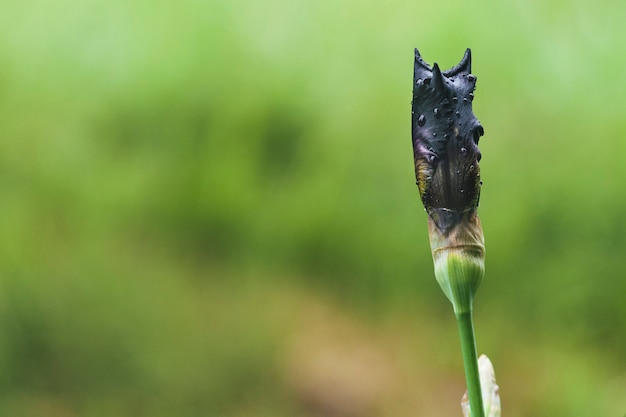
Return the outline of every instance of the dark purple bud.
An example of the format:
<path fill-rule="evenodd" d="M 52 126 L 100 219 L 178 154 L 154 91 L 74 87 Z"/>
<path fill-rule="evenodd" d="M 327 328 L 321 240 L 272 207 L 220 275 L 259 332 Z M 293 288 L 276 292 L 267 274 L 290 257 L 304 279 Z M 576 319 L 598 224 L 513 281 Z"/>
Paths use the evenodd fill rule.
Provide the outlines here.
<path fill-rule="evenodd" d="M 416 176 L 421 198 L 427 211 L 440 230 L 445 233 L 453 227 L 466 215 L 472 214 L 478 206 L 480 184 L 479 167 L 480 153 L 477 146 L 478 138 L 484 134 L 484 130 L 474 115 L 472 109 L 472 101 L 476 78 L 471 73 L 471 53 L 468 49 L 460 63 L 447 71 L 441 71 L 437 63 L 432 68 L 424 61 L 416 48 L 415 53 L 413 103 L 413 145 Z M 452 118 L 448 117 L 441 118 L 442 109 L 446 115 L 454 115 L 459 123 L 454 123 Z M 425 127 L 425 115 L 434 115 Z M 416 82 L 424 79 L 423 84 Z"/>

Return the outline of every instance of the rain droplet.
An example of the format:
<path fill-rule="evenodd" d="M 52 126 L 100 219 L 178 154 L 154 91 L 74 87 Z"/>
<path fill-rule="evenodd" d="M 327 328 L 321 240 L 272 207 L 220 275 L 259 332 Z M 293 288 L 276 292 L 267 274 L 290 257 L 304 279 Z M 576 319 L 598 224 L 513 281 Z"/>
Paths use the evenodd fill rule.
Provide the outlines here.
<path fill-rule="evenodd" d="M 469 170 L 474 170 L 474 165 L 470 165 Z"/>
<path fill-rule="evenodd" d="M 438 108 L 434 108 L 433 112 L 434 112 L 435 117 L 439 118 L 440 117 L 440 113 Z"/>
<path fill-rule="evenodd" d="M 461 188 L 460 193 L 464 193 L 464 189 L 462 189 Z"/>
<path fill-rule="evenodd" d="M 455 114 L 457 117 L 460 117 L 461 115 L 459 111 L 456 111 Z"/>
<path fill-rule="evenodd" d="M 427 155 L 427 158 L 428 162 L 433 162 L 435 159 L 435 155 L 434 155 L 430 154 L 432 155 Z"/>
<path fill-rule="evenodd" d="M 433 132 L 432 136 L 435 137 L 437 136 L 437 133 L 435 132 Z"/>
<path fill-rule="evenodd" d="M 479 181 L 479 185 L 482 186 L 483 185 L 483 181 L 481 181 L 483 180 Z"/>
<path fill-rule="evenodd" d="M 443 135 L 444 139 L 447 139 L 449 136 L 447 133 Z"/>
<path fill-rule="evenodd" d="M 417 121 L 418 126 L 422 127 L 423 126 L 424 126 L 426 120 L 424 114 L 420 115 Z"/>
<path fill-rule="evenodd" d="M 463 98 L 463 100 L 464 104 L 468 104 L 469 102 L 470 101 L 466 98 Z"/>
<path fill-rule="evenodd" d="M 416 81 L 417 86 L 418 85 L 422 85 L 423 84 L 423 80 L 420 78 L 419 77 Z"/>
<path fill-rule="evenodd" d="M 466 154 L 467 153 L 467 149 L 464 147 L 463 146 L 460 150 L 462 154 Z"/>
<path fill-rule="evenodd" d="M 473 93 L 469 93 L 469 96 L 468 96 L 470 100 L 473 100 L 474 99 L 474 95 Z"/>
<path fill-rule="evenodd" d="M 467 77 L 468 80 L 471 81 L 475 81 L 476 79 L 476 77 L 472 74 L 468 74 Z"/>
<path fill-rule="evenodd" d="M 455 98 L 454 96 L 452 100 L 454 104 L 455 103 L 456 103 L 458 99 L 457 99 L 456 95 Z"/>

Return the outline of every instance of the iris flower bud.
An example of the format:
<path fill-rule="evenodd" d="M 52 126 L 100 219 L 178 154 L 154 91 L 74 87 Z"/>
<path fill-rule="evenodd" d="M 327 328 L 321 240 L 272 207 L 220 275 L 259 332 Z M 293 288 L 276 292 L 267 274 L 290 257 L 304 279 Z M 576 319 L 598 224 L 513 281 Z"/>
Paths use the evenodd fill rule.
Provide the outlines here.
<path fill-rule="evenodd" d="M 481 186 L 479 164 L 481 156 L 478 146 L 479 138 L 484 134 L 484 130 L 472 111 L 476 78 L 471 72 L 471 50 L 467 49 L 461 63 L 443 73 L 436 62 L 431 68 L 415 48 L 414 76 L 412 110 L 412 139 L 416 177 L 421 199 L 428 215 L 430 241 L 437 281 L 452 303 L 456 314 L 470 311 L 474 295 L 478 288 L 484 272 L 484 242 L 481 224 L 477 212 Z"/>

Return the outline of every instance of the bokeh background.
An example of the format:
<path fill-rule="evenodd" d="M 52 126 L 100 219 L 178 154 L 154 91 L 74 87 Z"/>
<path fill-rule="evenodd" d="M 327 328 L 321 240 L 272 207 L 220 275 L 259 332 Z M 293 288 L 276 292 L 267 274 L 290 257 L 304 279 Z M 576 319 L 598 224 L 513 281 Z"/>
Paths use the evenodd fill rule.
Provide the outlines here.
<path fill-rule="evenodd" d="M 414 181 L 410 129 L 413 47 L 419 47 L 426 61 L 450 68 L 470 46 L 478 85 L 473 109 L 487 131 L 481 142 L 483 187 L 480 211 L 487 243 L 487 272 L 474 307 L 478 347 L 494 361 L 505 416 L 622 416 L 626 411 L 626 217 L 626 160 L 625 1 L 540 0 L 423 2 L 240 0 L 222 1 L 33 0 L 0 3 L 0 414 L 7 416 L 150 416 L 299 417 L 459 416 L 464 383 L 459 342 L 451 308 L 433 277 L 424 213 Z"/>

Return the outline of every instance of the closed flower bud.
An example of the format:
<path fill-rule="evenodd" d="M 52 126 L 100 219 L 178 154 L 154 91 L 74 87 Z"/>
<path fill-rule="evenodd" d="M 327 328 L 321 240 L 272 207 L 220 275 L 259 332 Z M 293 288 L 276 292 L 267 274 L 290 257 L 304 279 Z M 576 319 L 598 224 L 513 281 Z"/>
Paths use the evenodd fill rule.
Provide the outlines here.
<path fill-rule="evenodd" d="M 460 63 L 449 71 L 441 72 L 436 62 L 432 68 L 424 62 L 416 48 L 415 53 L 412 111 L 412 137 L 416 178 L 421 198 L 427 212 L 442 232 L 446 232 L 458 222 L 464 213 L 477 208 L 480 191 L 480 178 L 479 163 L 481 156 L 478 146 L 478 141 L 485 131 L 474 115 L 472 109 L 473 92 L 475 88 L 476 77 L 471 74 L 471 57 L 469 48 Z"/>
<path fill-rule="evenodd" d="M 412 138 L 416 179 L 421 199 L 429 217 L 429 234 L 437 281 L 453 305 L 457 314 L 471 310 L 472 301 L 484 273 L 484 245 L 482 229 L 477 212 L 481 186 L 479 164 L 481 156 L 477 143 L 485 131 L 474 115 L 472 109 L 476 79 L 471 73 L 471 54 L 469 48 L 457 66 L 442 72 L 436 63 L 431 67 L 424 61 L 416 48 L 415 53 L 412 111 Z"/>

